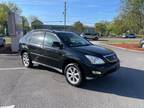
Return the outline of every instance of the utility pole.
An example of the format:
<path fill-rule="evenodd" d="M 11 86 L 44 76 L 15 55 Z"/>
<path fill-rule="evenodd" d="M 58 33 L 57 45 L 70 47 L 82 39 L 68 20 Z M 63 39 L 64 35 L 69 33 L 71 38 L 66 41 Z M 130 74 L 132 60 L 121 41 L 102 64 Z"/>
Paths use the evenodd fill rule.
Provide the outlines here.
<path fill-rule="evenodd" d="M 64 5 L 64 29 L 66 32 L 67 20 L 67 1 L 65 0 Z"/>

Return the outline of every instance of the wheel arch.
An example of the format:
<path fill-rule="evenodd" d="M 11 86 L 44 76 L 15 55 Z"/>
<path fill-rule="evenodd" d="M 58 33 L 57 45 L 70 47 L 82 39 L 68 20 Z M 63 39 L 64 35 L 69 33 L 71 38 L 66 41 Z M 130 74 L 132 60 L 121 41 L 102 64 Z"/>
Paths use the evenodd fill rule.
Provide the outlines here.
<path fill-rule="evenodd" d="M 62 70 L 65 75 L 64 70 L 65 68 L 68 64 L 73 63 L 79 64 L 78 65 L 81 71 L 83 71 L 83 69 L 81 64 L 78 60 L 72 59 L 66 59 L 63 64 L 62 66 Z"/>
<path fill-rule="evenodd" d="M 22 56 L 23 53 L 28 51 L 24 49 L 22 51 L 21 49 L 20 55 Z"/>

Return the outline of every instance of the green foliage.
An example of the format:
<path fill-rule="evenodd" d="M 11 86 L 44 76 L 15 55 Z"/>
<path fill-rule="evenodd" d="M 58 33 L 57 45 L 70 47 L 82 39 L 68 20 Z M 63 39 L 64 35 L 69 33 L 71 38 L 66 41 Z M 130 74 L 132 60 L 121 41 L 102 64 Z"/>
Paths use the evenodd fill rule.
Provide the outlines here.
<path fill-rule="evenodd" d="M 128 28 L 130 32 L 137 33 L 142 29 L 144 28 L 144 0 L 122 0 L 122 9 L 123 9 L 120 15 L 121 18 L 124 22 L 126 26 L 127 24 L 127 28 Z"/>
<path fill-rule="evenodd" d="M 18 14 L 21 14 L 22 10 L 14 3 L 9 1 L 10 2 L 6 2 L 2 3 L 5 4 L 9 9 L 11 11 Z"/>
<path fill-rule="evenodd" d="M 79 33 L 82 33 L 84 30 L 84 25 L 79 21 L 77 22 L 75 22 L 73 26 L 75 30 Z"/>
<path fill-rule="evenodd" d="M 22 16 L 22 20 L 23 28 L 23 33 L 25 34 L 32 29 L 30 27 L 29 24 L 28 19 L 24 16 Z"/>
<path fill-rule="evenodd" d="M 21 11 L 15 3 L 9 2 L 4 2 L 0 4 L 0 31 L 1 33 L 5 33 L 5 29 L 9 26 L 7 25 L 8 19 L 8 15 L 9 11 L 15 12 L 16 13 L 20 13 Z"/>
<path fill-rule="evenodd" d="M 118 35 L 122 35 L 122 34 L 127 32 L 128 30 L 127 26 L 124 21 L 124 20 L 120 18 L 116 18 L 113 22 L 111 26 L 112 27 L 112 31 L 110 31 L 114 34 Z"/>
<path fill-rule="evenodd" d="M 7 20 L 9 9 L 5 4 L 0 4 L 0 24 L 1 26 L 7 22 Z"/>
<path fill-rule="evenodd" d="M 95 31 L 99 33 L 101 36 L 106 34 L 107 28 L 106 24 L 104 23 L 96 23 L 95 26 Z"/>
<path fill-rule="evenodd" d="M 0 4 L 0 32 L 3 33 L 4 33 L 4 29 L 6 28 L 7 24 L 7 20 L 9 9 L 5 4 Z"/>
<path fill-rule="evenodd" d="M 4 29 L 7 28 L 8 15 L 9 11 L 11 11 L 20 15 L 22 11 L 21 10 L 15 3 L 11 2 L 2 2 L 4 3 L 0 4 L 0 33 L 4 33 Z M 23 30 L 24 34 L 30 30 L 31 28 L 30 29 L 29 23 L 26 17 L 22 16 Z"/>
<path fill-rule="evenodd" d="M 144 38 L 144 29 L 141 29 L 139 32 L 138 38 L 139 37 L 140 38 Z"/>
<path fill-rule="evenodd" d="M 108 23 L 97 23 L 95 27 L 97 31 L 103 34 L 108 35 L 121 35 L 125 33 L 133 33 L 137 34 L 139 33 L 141 34 L 144 29 L 144 0 L 121 0 L 121 12 L 119 14 L 112 22 Z M 106 26 L 106 33 L 105 30 L 105 24 Z"/>
<path fill-rule="evenodd" d="M 111 38 L 110 39 L 108 38 L 104 39 L 106 38 L 103 39 L 108 41 L 102 41 L 103 43 L 110 44 L 127 44 L 131 43 L 138 44 L 139 43 L 139 39 L 126 39 L 118 38 L 120 39 L 113 38 L 115 39 Z"/>

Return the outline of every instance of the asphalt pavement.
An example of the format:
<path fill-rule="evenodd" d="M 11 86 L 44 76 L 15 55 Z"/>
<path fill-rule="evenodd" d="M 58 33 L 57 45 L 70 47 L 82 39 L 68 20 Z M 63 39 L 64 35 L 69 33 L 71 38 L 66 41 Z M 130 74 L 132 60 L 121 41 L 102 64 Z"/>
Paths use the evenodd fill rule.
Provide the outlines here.
<path fill-rule="evenodd" d="M 144 53 L 140 53 L 123 50 L 116 48 L 111 48 L 117 53 L 121 61 L 121 69 L 117 72 L 113 74 L 103 78 L 91 80 L 86 81 L 85 86 L 81 88 L 76 88 L 71 86 L 65 81 L 65 77 L 57 72 L 53 70 L 39 66 L 32 69 L 27 69 L 23 67 L 19 55 L 0 55 L 0 106 L 4 106 L 15 105 L 15 108 L 144 108 Z"/>

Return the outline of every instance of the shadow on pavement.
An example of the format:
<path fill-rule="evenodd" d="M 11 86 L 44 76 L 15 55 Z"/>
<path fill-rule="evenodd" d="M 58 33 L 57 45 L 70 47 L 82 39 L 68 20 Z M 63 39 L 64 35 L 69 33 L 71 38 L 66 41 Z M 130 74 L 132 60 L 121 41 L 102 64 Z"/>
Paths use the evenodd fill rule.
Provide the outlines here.
<path fill-rule="evenodd" d="M 87 81 L 87 85 L 82 88 L 83 89 L 99 92 L 109 93 L 118 95 L 128 97 L 142 99 L 144 99 L 144 71 L 140 70 L 133 69 L 122 67 L 119 71 L 109 76 L 98 79 L 91 80 Z"/>
<path fill-rule="evenodd" d="M 86 81 L 86 84 L 81 89 L 91 90 L 92 91 L 108 93 L 122 96 L 127 97 L 142 99 L 144 99 L 144 71 L 140 70 L 133 69 L 122 67 L 121 68 L 118 72 L 117 72 L 105 77 L 91 80 Z M 37 66 L 39 67 L 34 67 L 34 69 L 47 70 L 51 72 L 60 73 L 52 69 L 43 67 L 44 66 Z"/>

